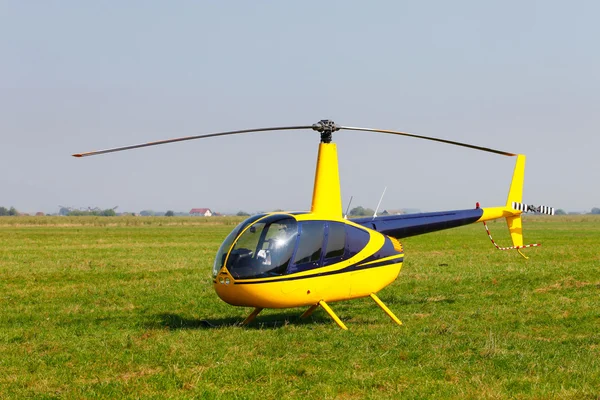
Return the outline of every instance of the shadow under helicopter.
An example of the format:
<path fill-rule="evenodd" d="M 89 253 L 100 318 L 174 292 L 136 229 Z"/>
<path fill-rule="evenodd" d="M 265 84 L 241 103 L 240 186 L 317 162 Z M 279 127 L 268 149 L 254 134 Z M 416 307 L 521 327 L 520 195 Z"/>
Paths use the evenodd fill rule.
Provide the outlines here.
<path fill-rule="evenodd" d="M 145 325 L 149 328 L 158 328 L 172 330 L 203 329 L 211 329 L 240 326 L 244 318 L 236 317 L 209 319 L 203 319 L 187 318 L 178 314 L 168 313 L 162 313 L 153 316 L 152 321 Z M 250 324 L 243 327 L 247 329 L 278 329 L 288 325 L 324 325 L 331 324 L 331 319 L 326 316 L 316 315 L 304 319 L 300 319 L 297 313 L 281 313 L 270 315 L 266 315 L 258 317 Z"/>
<path fill-rule="evenodd" d="M 200 329 L 212 329 L 226 327 L 242 326 L 243 317 L 234 317 L 207 319 L 201 319 L 189 318 L 173 313 L 162 313 L 153 315 L 150 322 L 146 323 L 146 327 L 173 330 Z M 331 319 L 325 314 L 316 313 L 307 318 L 303 319 L 299 318 L 298 312 L 281 312 L 274 314 L 260 315 L 253 322 L 243 327 L 247 329 L 278 329 L 288 325 L 327 325 L 332 323 Z M 456 299 L 443 297 L 441 298 L 427 298 L 423 297 L 406 299 L 407 298 L 396 298 L 392 297 L 387 299 L 387 303 L 402 306 L 430 304 L 436 303 L 441 304 L 452 304 L 456 302 Z"/>

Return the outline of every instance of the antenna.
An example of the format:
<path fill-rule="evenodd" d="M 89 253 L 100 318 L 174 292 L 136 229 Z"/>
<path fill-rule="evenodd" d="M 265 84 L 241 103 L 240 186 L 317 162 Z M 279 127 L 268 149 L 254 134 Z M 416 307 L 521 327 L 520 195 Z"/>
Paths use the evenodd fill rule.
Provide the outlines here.
<path fill-rule="evenodd" d="M 378 209 L 379 209 L 381 203 L 387 189 L 387 185 L 384 189 L 378 204 L 376 209 L 373 215 L 373 219 L 376 218 Z"/>
<path fill-rule="evenodd" d="M 348 213 L 353 197 L 352 195 L 351 197 L 348 204 L 344 217 L 344 219 L 348 219 L 347 216 L 348 218 Z"/>

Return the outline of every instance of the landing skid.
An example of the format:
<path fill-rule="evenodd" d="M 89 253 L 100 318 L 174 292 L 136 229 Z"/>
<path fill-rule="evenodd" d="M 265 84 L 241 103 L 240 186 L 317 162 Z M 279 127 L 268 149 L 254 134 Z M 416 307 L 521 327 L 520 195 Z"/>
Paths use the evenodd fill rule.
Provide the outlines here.
<path fill-rule="evenodd" d="M 347 326 L 345 325 L 328 305 L 325 301 L 321 300 L 317 304 L 313 305 L 304 312 L 300 317 L 302 319 L 309 317 L 320 305 L 340 328 L 344 330 L 348 330 Z M 402 323 L 388 307 L 373 293 L 371 293 L 370 296 L 375 302 L 390 318 L 394 322 L 399 325 L 402 325 Z M 256 307 L 253 311 L 242 323 L 242 325 L 247 325 L 253 321 L 256 317 L 264 308 Z"/>

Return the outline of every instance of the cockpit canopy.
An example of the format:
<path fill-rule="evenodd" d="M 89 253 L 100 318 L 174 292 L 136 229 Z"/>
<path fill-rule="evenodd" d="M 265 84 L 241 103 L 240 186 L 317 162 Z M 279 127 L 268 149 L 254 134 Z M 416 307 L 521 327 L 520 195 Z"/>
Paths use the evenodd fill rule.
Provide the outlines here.
<path fill-rule="evenodd" d="M 298 224 L 294 218 L 287 216 L 274 215 L 254 223 L 239 236 L 229 254 L 226 267 L 235 278 L 248 278 L 257 276 L 280 275 L 285 273 L 293 253 L 298 232 Z"/>
<path fill-rule="evenodd" d="M 238 225 L 225 240 L 218 251 L 213 268 L 213 278 L 225 264 L 230 274 L 236 279 L 247 279 L 283 275 L 320 267 L 339 262 L 352 256 L 362 249 L 369 241 L 369 232 L 340 222 L 316 220 L 298 222 L 292 214 L 275 214 L 269 215 L 261 214 L 250 218 Z"/>

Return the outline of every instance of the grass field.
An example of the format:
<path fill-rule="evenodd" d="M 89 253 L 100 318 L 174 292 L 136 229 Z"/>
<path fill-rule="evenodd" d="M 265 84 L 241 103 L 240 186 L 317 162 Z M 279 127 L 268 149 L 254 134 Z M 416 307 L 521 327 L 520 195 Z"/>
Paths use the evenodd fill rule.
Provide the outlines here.
<path fill-rule="evenodd" d="M 543 247 L 528 250 L 529 261 L 512 252 L 494 250 L 480 224 L 403 240 L 407 258 L 398 280 L 378 294 L 405 324 L 398 328 L 369 298 L 330 305 L 350 329 L 343 332 L 321 309 L 305 322 L 296 320 L 304 309 L 265 310 L 249 328 L 236 325 L 252 310 L 229 306 L 218 299 L 212 288 L 210 269 L 219 244 L 240 219 L 232 218 L 106 218 L 0 217 L 0 398 L 310 398 L 318 399 L 407 398 L 551 398 L 600 399 L 600 218 L 588 216 L 525 219 L 525 239 L 543 242 Z M 490 223 L 492 233 L 500 244 L 510 244 L 504 222 Z"/>

